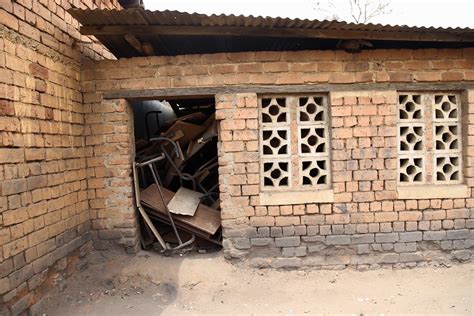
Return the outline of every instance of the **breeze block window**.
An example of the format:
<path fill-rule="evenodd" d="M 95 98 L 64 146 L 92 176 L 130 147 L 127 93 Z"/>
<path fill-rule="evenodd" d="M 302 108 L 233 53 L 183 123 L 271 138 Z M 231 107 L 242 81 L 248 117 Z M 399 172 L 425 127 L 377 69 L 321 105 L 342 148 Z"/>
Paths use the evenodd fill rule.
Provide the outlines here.
<path fill-rule="evenodd" d="M 462 182 L 462 159 L 461 126 L 460 122 L 461 114 L 460 96 L 455 93 L 399 93 L 398 112 L 398 181 L 400 185 L 435 184 L 458 184 Z"/>
<path fill-rule="evenodd" d="M 329 146 L 328 105 L 327 95 L 302 95 L 300 96 L 265 96 L 259 97 L 260 148 L 261 166 L 261 191 L 302 190 L 327 189 L 331 187 Z"/>

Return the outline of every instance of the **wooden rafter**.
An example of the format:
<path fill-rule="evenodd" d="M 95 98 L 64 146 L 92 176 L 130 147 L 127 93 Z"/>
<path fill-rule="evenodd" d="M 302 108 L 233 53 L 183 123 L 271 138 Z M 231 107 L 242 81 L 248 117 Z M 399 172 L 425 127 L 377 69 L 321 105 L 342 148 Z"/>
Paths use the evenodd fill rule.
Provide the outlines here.
<path fill-rule="evenodd" d="M 143 53 L 142 43 L 139 41 L 135 35 L 129 33 L 124 35 L 125 40 L 138 52 L 141 53 Z"/>
<path fill-rule="evenodd" d="M 130 33 L 128 33 L 124 35 L 125 40 L 138 52 L 138 53 L 150 56 L 155 55 L 155 52 L 153 47 L 150 43 L 146 42 L 142 42 L 134 35 Z"/>

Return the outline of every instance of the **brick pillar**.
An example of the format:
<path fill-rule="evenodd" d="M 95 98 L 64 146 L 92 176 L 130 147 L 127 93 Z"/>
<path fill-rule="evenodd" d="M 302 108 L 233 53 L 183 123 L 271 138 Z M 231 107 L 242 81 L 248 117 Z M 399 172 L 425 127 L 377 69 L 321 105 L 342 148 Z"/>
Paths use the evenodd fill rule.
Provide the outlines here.
<path fill-rule="evenodd" d="M 95 103 L 91 108 L 91 113 L 86 114 L 86 122 L 88 122 L 88 134 L 86 138 L 88 159 L 87 158 L 88 176 L 88 184 L 92 225 L 95 247 L 100 250 L 109 248 L 115 244 L 126 246 L 128 252 L 136 252 L 139 245 L 139 227 L 134 204 L 132 172 L 132 163 L 134 159 L 134 144 L 133 113 L 131 105 L 125 100 L 104 100 L 100 103 Z"/>
<path fill-rule="evenodd" d="M 247 255 L 250 244 L 250 238 L 256 236 L 256 228 L 249 225 L 249 216 L 254 216 L 254 205 L 257 205 L 256 196 L 259 190 L 258 117 L 257 94 L 221 94 L 216 96 L 216 118 L 219 123 L 219 142 L 218 146 L 219 164 L 219 179 L 221 203 L 221 214 L 222 220 L 224 253 L 227 258 L 240 258 Z"/>
<path fill-rule="evenodd" d="M 471 192 L 474 185 L 474 127 L 474 90 L 466 90 L 462 95 L 462 102 L 463 106 L 462 111 L 462 124 L 463 128 L 462 132 L 463 138 L 462 143 L 463 141 L 464 158 L 463 156 L 464 166 L 464 175 L 466 180 L 466 184 L 471 188 Z M 466 201 L 467 202 L 466 207 L 474 207 L 474 199 L 471 198 Z M 470 218 L 474 218 L 474 211 L 471 210 L 471 214 Z M 474 227 L 474 221 L 470 224 Z"/>
<path fill-rule="evenodd" d="M 464 163 L 464 174 L 466 181 L 466 183 L 470 189 L 470 198 L 466 199 L 465 206 L 469 211 L 466 220 L 466 228 L 470 230 L 470 236 L 468 247 L 471 249 L 470 254 L 472 258 L 472 250 L 474 243 L 474 197 L 473 199 L 474 193 L 474 143 L 474 90 L 466 90 L 462 96 L 463 100 L 462 101 L 463 105 L 462 114 L 463 122 L 462 120 L 463 129 L 462 133 L 463 137 Z M 463 219 L 458 219 L 458 224 L 461 220 Z"/>

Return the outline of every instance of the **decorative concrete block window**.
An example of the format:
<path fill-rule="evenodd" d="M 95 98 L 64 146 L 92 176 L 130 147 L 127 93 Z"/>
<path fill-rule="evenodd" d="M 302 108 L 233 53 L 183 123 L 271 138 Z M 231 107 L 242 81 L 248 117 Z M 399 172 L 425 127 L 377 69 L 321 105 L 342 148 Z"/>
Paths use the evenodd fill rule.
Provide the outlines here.
<path fill-rule="evenodd" d="M 462 197 L 468 196 L 467 186 L 463 184 L 462 134 L 460 94 L 454 93 L 425 93 L 399 93 L 398 98 L 398 196 L 405 199 L 419 198 Z"/>
<path fill-rule="evenodd" d="M 313 95 L 297 95 L 291 96 L 269 95 L 259 97 L 260 151 L 260 184 L 261 190 L 260 201 L 262 205 L 294 204 L 333 201 L 333 191 L 331 190 L 330 151 L 328 100 L 326 95 L 319 94 Z"/>

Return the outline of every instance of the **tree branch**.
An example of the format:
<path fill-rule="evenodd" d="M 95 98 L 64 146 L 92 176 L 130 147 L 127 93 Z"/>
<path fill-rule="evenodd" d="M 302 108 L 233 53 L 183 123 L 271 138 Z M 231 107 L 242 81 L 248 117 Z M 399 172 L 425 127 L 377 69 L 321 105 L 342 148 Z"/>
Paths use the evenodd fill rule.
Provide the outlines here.
<path fill-rule="evenodd" d="M 324 18 L 327 19 L 340 20 L 340 19 L 348 21 L 352 20 L 353 22 L 360 23 L 367 23 L 379 16 L 383 16 L 392 12 L 391 5 L 391 0 L 346 0 L 346 9 L 348 3 L 350 11 L 346 18 L 339 16 L 338 13 L 345 10 L 339 10 L 340 6 L 336 7 L 334 4 L 334 0 L 316 0 L 315 7 L 319 12 L 324 12 Z"/>

